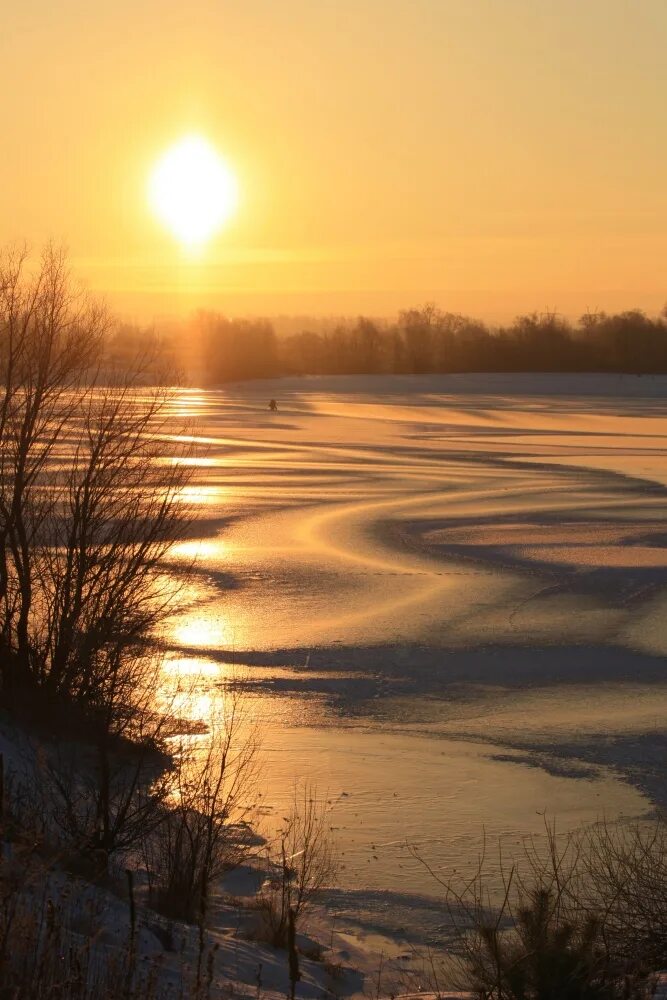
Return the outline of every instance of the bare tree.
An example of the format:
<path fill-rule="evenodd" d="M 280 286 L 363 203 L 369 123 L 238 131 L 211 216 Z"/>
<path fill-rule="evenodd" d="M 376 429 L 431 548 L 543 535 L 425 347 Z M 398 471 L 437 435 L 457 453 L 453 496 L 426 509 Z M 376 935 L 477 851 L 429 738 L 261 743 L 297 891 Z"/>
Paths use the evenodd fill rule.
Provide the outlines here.
<path fill-rule="evenodd" d="M 328 811 L 326 801 L 318 799 L 316 790 L 306 784 L 300 795 L 296 787 L 291 809 L 277 838 L 278 844 L 277 856 L 270 858 L 271 867 L 261 894 L 263 909 L 273 945 L 284 947 L 287 942 L 291 914 L 296 927 L 303 915 L 321 891 L 334 883 L 339 868 L 337 855 L 328 830 Z"/>
<path fill-rule="evenodd" d="M 157 571 L 162 557 L 187 526 L 188 512 L 181 499 L 190 474 L 188 464 L 177 460 L 186 448 L 167 426 L 171 391 L 147 386 L 148 358 L 142 357 L 122 373 L 103 370 L 103 338 L 109 322 L 101 309 L 75 293 L 62 253 L 48 248 L 34 277 L 25 253 L 8 253 L 0 265 L 0 375 L 5 389 L 0 411 L 0 634 L 3 701 L 21 699 L 77 706 L 89 720 L 111 732 L 126 725 L 136 688 L 137 650 L 157 629 L 174 598 L 173 586 L 166 587 Z"/>
<path fill-rule="evenodd" d="M 108 727 L 129 703 L 136 685 L 133 670 L 125 670 L 125 651 L 145 642 L 172 607 L 175 594 L 173 581 L 166 582 L 158 572 L 163 557 L 188 524 L 186 507 L 179 502 L 190 475 L 187 463 L 164 463 L 168 390 L 154 389 L 137 399 L 136 372 L 131 372 L 120 387 L 93 389 L 85 401 L 74 443 L 71 465 L 58 489 L 60 504 L 54 504 L 44 527 L 44 543 L 36 554 L 40 597 L 32 623 L 33 669 L 39 683 L 55 698 L 61 694 L 107 715 Z"/>
<path fill-rule="evenodd" d="M 0 412 L 0 600 L 3 611 L 1 626 L 3 686 L 6 690 L 27 679 L 31 670 L 29 623 L 34 597 L 34 554 L 43 524 L 54 503 L 54 496 L 43 490 L 47 467 L 68 420 L 75 414 L 78 405 L 77 392 L 88 368 L 96 362 L 106 324 L 105 314 L 94 306 L 76 300 L 68 278 L 63 254 L 50 248 L 45 251 L 37 275 L 29 277 L 26 251 L 9 251 L 0 263 L 0 376 L 4 391 Z"/>

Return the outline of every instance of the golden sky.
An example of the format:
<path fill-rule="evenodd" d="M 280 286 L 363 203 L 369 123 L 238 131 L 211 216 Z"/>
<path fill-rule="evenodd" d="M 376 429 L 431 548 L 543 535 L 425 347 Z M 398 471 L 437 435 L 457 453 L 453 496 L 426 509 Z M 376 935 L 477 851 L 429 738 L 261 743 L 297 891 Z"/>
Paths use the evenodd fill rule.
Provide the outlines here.
<path fill-rule="evenodd" d="M 667 299 L 667 58 L 667 0 L 105 0 L 5 0 L 0 37 L 0 240 L 27 240 L 36 247 L 49 237 L 67 243 L 76 273 L 126 317 L 147 320 L 204 304 L 232 313 L 388 313 L 426 300 L 491 319 L 502 319 L 524 310 L 551 307 L 572 315 L 594 307 L 659 309 Z M 207 137 L 235 170 L 241 195 L 237 214 L 198 257 L 188 256 L 149 212 L 145 185 L 152 165 L 169 145 L 193 131 Z"/>

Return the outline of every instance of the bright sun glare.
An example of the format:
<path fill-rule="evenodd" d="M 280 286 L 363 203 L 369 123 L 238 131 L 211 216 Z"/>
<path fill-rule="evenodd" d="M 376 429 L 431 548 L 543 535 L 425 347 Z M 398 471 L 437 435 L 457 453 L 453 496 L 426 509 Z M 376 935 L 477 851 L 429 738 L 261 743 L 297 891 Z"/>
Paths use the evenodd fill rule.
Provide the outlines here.
<path fill-rule="evenodd" d="M 192 135 L 182 139 L 165 152 L 152 171 L 149 183 L 149 202 L 155 214 L 183 245 L 191 249 L 199 248 L 219 230 L 235 211 L 238 199 L 237 183 L 233 173 L 211 144 L 200 136 Z"/>

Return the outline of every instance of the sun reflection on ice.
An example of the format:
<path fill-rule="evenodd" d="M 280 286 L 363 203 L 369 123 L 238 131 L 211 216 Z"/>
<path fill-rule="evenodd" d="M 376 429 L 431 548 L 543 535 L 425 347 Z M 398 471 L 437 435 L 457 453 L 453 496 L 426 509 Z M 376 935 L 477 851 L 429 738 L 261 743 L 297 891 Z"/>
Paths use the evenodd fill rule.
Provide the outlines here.
<path fill-rule="evenodd" d="M 191 690 L 187 689 L 176 692 L 173 702 L 173 711 L 176 716 L 194 722 L 200 722 L 206 725 L 220 710 L 220 706 L 224 699 L 221 692 L 210 690 Z"/>
<path fill-rule="evenodd" d="M 226 666 L 204 658 L 172 656 L 164 660 L 162 694 L 165 706 L 173 717 L 203 727 L 201 732 L 177 733 L 179 740 L 184 736 L 198 739 L 205 735 L 211 720 L 224 713 L 225 697 L 224 683 L 228 672 Z"/>
<path fill-rule="evenodd" d="M 179 543 L 173 546 L 170 553 L 175 559 L 192 560 L 206 560 L 219 559 L 225 556 L 228 551 L 228 546 L 222 540 L 212 539 L 197 539 Z"/>
<path fill-rule="evenodd" d="M 200 617 L 190 616 L 174 624 L 173 633 L 174 642 L 180 646 L 217 649 L 229 644 L 230 639 L 228 623 L 224 620 L 207 617 Z"/>
<path fill-rule="evenodd" d="M 204 409 L 209 405 L 209 400 L 197 390 L 182 389 L 169 401 L 172 410 L 175 416 L 182 417 L 199 416 Z"/>
<path fill-rule="evenodd" d="M 163 460 L 167 464 L 174 466 L 180 466 L 198 468 L 212 468 L 220 466 L 224 464 L 228 464 L 228 460 L 219 457 L 191 456 L 173 456 Z"/>
<path fill-rule="evenodd" d="M 229 493 L 231 490 L 218 486 L 197 485 L 188 485 L 178 491 L 178 500 L 184 504 L 212 505 L 222 501 L 224 495 Z"/>
<path fill-rule="evenodd" d="M 165 662 L 164 667 L 165 672 L 169 673 L 175 679 L 186 677 L 202 678 L 208 681 L 215 680 L 222 680 L 225 675 L 225 669 L 223 664 L 197 657 L 172 657 Z"/>

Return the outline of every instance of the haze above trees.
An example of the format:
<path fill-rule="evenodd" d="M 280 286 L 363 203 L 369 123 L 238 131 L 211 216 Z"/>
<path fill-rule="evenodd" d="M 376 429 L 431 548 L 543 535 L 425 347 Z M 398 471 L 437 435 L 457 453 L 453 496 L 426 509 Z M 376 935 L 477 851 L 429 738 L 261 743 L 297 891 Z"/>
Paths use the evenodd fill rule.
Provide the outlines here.
<path fill-rule="evenodd" d="M 304 321 L 299 332 L 279 332 L 285 323 L 263 318 L 232 319 L 216 312 L 199 312 L 184 324 L 167 324 L 148 330 L 126 324 L 115 329 L 107 343 L 109 362 L 120 368 L 148 343 L 166 365 L 204 386 L 245 379 L 297 375 L 458 373 L 475 371 L 494 372 L 598 372 L 667 373 L 667 309 L 655 318 L 635 309 L 619 313 L 589 312 L 573 323 L 554 312 L 519 315 L 511 325 L 492 327 L 476 319 L 428 305 L 403 311 L 394 322 L 363 317 L 338 321 Z"/>

